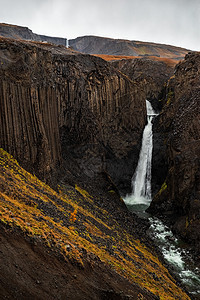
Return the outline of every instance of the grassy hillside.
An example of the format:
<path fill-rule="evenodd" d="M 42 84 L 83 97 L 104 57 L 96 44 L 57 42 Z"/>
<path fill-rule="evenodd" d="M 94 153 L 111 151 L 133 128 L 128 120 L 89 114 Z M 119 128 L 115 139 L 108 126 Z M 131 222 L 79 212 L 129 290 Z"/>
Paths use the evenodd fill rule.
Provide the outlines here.
<path fill-rule="evenodd" d="M 87 191 L 82 189 L 78 184 L 74 187 L 68 186 L 59 186 L 58 192 L 52 190 L 49 186 L 42 182 L 36 177 L 22 169 L 15 159 L 0 148 L 0 219 L 1 227 L 10 232 L 18 232 L 26 239 L 35 241 L 51 251 L 56 255 L 62 256 L 62 260 L 68 264 L 75 265 L 80 271 L 86 269 L 88 263 L 92 269 L 98 265 L 107 266 L 105 273 L 109 270 L 120 276 L 123 280 L 126 279 L 135 287 L 129 287 L 129 294 L 133 296 L 138 295 L 138 299 L 154 299 L 152 293 L 162 299 L 190 299 L 177 285 L 166 269 L 160 262 L 158 258 L 144 245 L 125 230 L 105 208 L 100 208 L 97 204 L 101 199 L 94 199 Z M 3 259 L 0 264 L 3 265 Z M 110 193 L 115 192 L 111 190 Z"/>

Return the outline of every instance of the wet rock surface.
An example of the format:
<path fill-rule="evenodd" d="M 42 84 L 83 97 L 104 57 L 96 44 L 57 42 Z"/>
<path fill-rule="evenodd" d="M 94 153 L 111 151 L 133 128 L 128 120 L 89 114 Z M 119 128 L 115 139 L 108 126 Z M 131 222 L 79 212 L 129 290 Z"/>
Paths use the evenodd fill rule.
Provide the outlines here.
<path fill-rule="evenodd" d="M 175 232 L 179 234 L 193 246 L 195 251 L 199 254 L 200 246 L 200 240 L 199 231 L 200 221 L 199 219 L 200 213 L 199 209 L 200 205 L 200 148 L 200 122 L 200 92 L 199 87 L 200 57 L 199 53 L 190 53 L 186 56 L 184 61 L 177 65 L 175 70 L 175 74 L 169 83 L 168 92 L 166 99 L 166 103 L 156 125 L 157 130 L 163 133 L 163 146 L 167 148 L 168 173 L 164 182 L 160 190 L 155 197 L 151 205 L 151 211 L 165 216 L 168 221 L 171 217 L 171 223 Z"/>

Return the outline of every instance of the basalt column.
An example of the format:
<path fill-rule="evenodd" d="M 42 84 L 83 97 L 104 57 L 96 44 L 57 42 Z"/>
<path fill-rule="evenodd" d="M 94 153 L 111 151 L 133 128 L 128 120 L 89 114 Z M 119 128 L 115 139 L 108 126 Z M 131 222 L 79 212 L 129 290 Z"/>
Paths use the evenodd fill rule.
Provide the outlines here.
<path fill-rule="evenodd" d="M 69 171 L 69 176 L 83 176 L 93 177 L 106 168 L 118 184 L 120 174 L 116 174 L 116 167 L 127 158 L 130 152 L 135 148 L 135 156 L 138 156 L 140 139 L 146 118 L 144 99 L 137 94 L 136 85 L 126 77 L 100 58 L 74 53 L 64 47 L 26 42 L 17 42 L 9 39 L 1 38 L 0 43 L 0 57 L 1 61 L 0 70 L 0 102 L 1 106 L 0 117 L 0 124 L 1 146 L 19 160 L 26 169 L 35 173 L 42 179 L 55 180 L 63 167 Z"/>

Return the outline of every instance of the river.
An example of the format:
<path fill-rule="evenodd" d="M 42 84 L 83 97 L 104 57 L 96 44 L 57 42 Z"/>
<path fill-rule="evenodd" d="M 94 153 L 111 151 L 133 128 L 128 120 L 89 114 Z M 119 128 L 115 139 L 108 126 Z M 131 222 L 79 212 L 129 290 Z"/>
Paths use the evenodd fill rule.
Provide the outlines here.
<path fill-rule="evenodd" d="M 188 250 L 180 245 L 185 245 L 178 238 L 174 236 L 171 230 L 162 221 L 157 218 L 152 216 L 145 211 L 149 206 L 152 200 L 151 191 L 151 169 L 152 161 L 153 139 L 153 120 L 157 115 L 153 109 L 150 102 L 146 100 L 147 116 L 147 123 L 144 129 L 141 148 L 137 167 L 132 179 L 132 193 L 127 195 L 124 199 L 124 201 L 130 211 L 137 214 L 141 218 L 148 218 L 150 223 L 149 229 L 147 233 L 154 242 L 161 252 L 165 261 L 170 265 L 170 268 L 186 289 L 195 299 L 200 299 L 200 270 L 196 267 Z"/>

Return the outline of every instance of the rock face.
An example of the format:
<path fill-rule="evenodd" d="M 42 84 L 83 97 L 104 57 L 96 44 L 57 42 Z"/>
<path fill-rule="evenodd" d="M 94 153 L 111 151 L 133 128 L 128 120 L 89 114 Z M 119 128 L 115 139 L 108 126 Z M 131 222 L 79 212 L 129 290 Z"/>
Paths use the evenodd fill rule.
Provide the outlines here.
<path fill-rule="evenodd" d="M 69 40 L 69 44 L 73 49 L 83 53 L 94 54 L 102 54 L 117 55 L 138 56 L 151 55 L 178 59 L 179 60 L 187 54 L 188 50 L 178 47 L 167 45 L 152 43 L 145 42 L 116 39 L 107 38 L 95 36 L 83 36 L 75 39 Z"/>
<path fill-rule="evenodd" d="M 0 36 L 7 37 L 15 39 L 31 40 L 36 41 L 41 41 L 55 44 L 59 45 L 63 45 L 66 46 L 67 38 L 51 37 L 43 35 L 39 35 L 34 33 L 27 27 L 25 27 L 13 25 L 8 24 L 0 23 Z"/>
<path fill-rule="evenodd" d="M 175 70 L 175 74 L 171 79 L 168 85 L 166 103 L 162 112 L 156 125 L 157 131 L 163 132 L 163 136 L 164 142 L 167 147 L 167 155 L 169 166 L 168 173 L 162 187 L 153 200 L 151 207 L 152 212 L 164 215 L 171 216 L 171 220 L 174 230 L 180 234 L 185 239 L 194 245 L 196 250 L 200 251 L 200 91 L 199 87 L 200 83 L 199 75 L 200 71 L 200 53 L 190 53 L 186 56 L 184 61 L 177 65 Z"/>
<path fill-rule="evenodd" d="M 157 101 L 162 98 L 164 91 L 164 86 L 168 79 L 173 75 L 174 71 L 174 66 L 166 60 L 162 61 L 156 61 L 149 58 L 139 58 L 137 59 L 124 59 L 119 61 L 115 61 L 111 62 L 113 66 L 120 70 L 124 74 L 128 76 L 138 87 L 138 93 L 140 92 L 143 97 L 147 99 L 151 100 L 155 110 L 161 110 L 162 106 L 161 101 Z"/>
<path fill-rule="evenodd" d="M 87 55 L 82 55 L 75 53 L 63 47 L 25 42 L 1 38 L 0 43 L 0 99 L 1 111 L 0 126 L 1 146 L 19 160 L 27 170 L 34 172 L 41 178 L 58 178 L 58 174 L 62 169 L 68 181 L 78 177 L 87 178 L 92 178 L 104 170 L 116 160 L 115 167 L 132 151 L 136 165 L 142 132 L 146 121 L 145 100 L 137 94 L 137 85 L 133 86 L 132 81 L 115 69 L 108 63 L 99 58 Z M 114 180 L 118 181 L 118 174 L 110 168 L 110 172 Z"/>
<path fill-rule="evenodd" d="M 168 60 L 160 61 L 155 61 L 151 59 L 144 58 L 140 59 L 128 59 L 117 61 L 112 62 L 113 67 L 114 66 L 129 77 L 137 87 L 137 93 L 144 99 L 148 99 L 151 103 L 155 111 L 159 112 L 162 108 L 163 103 L 162 99 L 165 94 L 165 85 L 169 78 L 173 75 L 174 71 L 174 67 Z M 155 121 L 153 137 L 153 152 L 152 175 L 152 194 L 155 194 L 160 188 L 162 184 L 166 177 L 167 171 L 167 163 L 165 151 L 165 146 L 163 143 L 163 139 L 162 135 L 156 125 L 157 121 L 156 119 Z M 129 182 L 129 187 L 131 181 L 130 174 L 133 175 L 135 168 L 133 170 L 133 163 L 127 162 L 126 173 L 123 177 L 127 176 L 127 182 Z"/>

